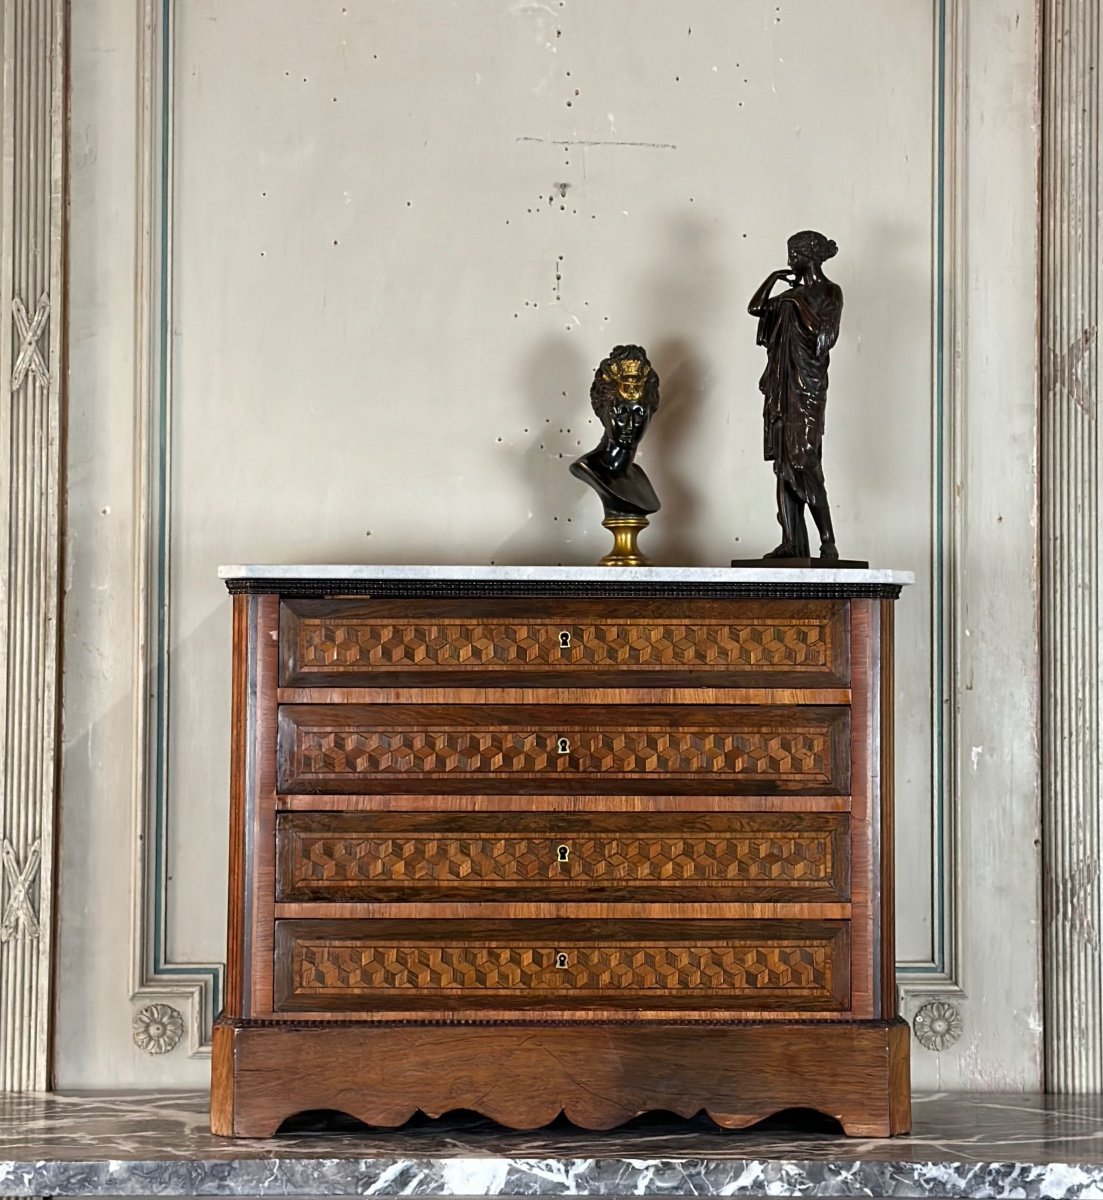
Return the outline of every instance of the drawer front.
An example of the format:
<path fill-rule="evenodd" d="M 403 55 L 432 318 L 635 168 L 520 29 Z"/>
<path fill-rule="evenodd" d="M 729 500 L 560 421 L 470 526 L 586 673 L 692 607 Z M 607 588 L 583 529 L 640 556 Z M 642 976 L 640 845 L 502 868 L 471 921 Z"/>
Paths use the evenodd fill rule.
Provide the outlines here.
<path fill-rule="evenodd" d="M 532 600 L 396 601 L 286 600 L 281 607 L 281 683 L 285 686 L 569 686 L 576 683 L 625 687 L 639 684 L 777 687 L 837 687 L 849 685 L 848 608 L 845 601 L 612 601 Z"/>
<path fill-rule="evenodd" d="M 846 1010 L 849 1005 L 849 928 L 840 921 L 571 921 L 281 921 L 276 923 L 275 1002 L 280 1011 L 438 1010 L 566 1008 L 804 1010 Z"/>
<path fill-rule="evenodd" d="M 849 900 L 848 814 L 842 813 L 601 813 L 567 814 L 483 813 L 282 813 L 277 816 L 277 901 L 367 902 L 496 900 L 522 902 L 603 898 L 621 901 L 842 902 Z"/>
<path fill-rule="evenodd" d="M 278 785 L 281 793 L 478 792 L 745 794 L 800 792 L 807 794 L 849 793 L 849 709 L 842 706 L 554 706 L 284 705 L 279 716 Z"/>

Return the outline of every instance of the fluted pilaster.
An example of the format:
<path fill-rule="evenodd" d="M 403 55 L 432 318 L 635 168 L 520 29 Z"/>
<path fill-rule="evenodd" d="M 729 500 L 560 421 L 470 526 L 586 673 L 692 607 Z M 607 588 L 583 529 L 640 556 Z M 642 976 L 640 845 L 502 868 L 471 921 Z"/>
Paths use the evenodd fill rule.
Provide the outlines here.
<path fill-rule="evenodd" d="M 1093 1092 L 1103 1089 L 1103 956 L 1101 952 L 1100 631 L 1099 240 L 1100 194 L 1100 20 L 1098 0 L 1048 0 L 1043 6 L 1041 354 L 1043 372 L 1041 409 L 1043 729 L 1043 810 L 1046 1073 L 1050 1091 Z"/>
<path fill-rule="evenodd" d="M 66 0 L 7 0 L 0 8 L 3 72 L 0 106 L 4 160 L 0 196 L 0 1091 L 46 1088 L 48 1080 L 58 676 L 60 407 L 63 377 L 63 273 Z"/>

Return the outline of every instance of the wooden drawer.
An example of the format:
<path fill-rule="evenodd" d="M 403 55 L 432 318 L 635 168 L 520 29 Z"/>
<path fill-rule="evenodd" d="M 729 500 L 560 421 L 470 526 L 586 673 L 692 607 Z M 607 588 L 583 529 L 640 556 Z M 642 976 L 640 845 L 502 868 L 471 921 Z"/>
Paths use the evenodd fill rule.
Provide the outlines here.
<path fill-rule="evenodd" d="M 278 712 L 278 790 L 284 793 L 359 793 L 402 792 L 754 794 L 785 792 L 846 795 L 850 786 L 849 709 L 842 706 L 582 706 L 284 705 Z"/>
<path fill-rule="evenodd" d="M 277 816 L 276 899 L 284 902 L 513 901 L 575 901 L 599 898 L 619 901 L 840 902 L 849 901 L 849 816 L 845 813 L 519 813 L 284 813 Z"/>
<path fill-rule="evenodd" d="M 502 600 L 422 601 L 320 599 L 283 601 L 280 619 L 280 681 L 282 686 L 609 686 L 846 687 L 850 681 L 848 604 L 844 601 L 658 601 Z"/>
<path fill-rule="evenodd" d="M 575 1008 L 770 1010 L 846 1010 L 849 1006 L 849 926 L 841 921 L 592 921 L 573 919 L 497 921 L 278 921 L 275 939 L 275 1005 L 281 1011 L 436 1010 Z"/>

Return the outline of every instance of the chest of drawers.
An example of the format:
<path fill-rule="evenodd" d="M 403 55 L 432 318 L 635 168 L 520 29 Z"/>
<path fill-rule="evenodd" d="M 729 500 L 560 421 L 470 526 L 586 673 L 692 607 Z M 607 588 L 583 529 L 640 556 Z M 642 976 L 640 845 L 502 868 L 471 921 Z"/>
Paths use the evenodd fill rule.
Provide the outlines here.
<path fill-rule="evenodd" d="M 300 1110 L 337 1109 L 375 1125 L 397 1125 L 414 1114 L 472 1108 L 514 1128 L 536 1128 L 562 1114 L 583 1127 L 608 1128 L 645 1111 L 708 1112 L 722 1126 L 741 1127 L 786 1107 L 815 1107 L 862 1136 L 905 1132 L 910 1124 L 907 1029 L 895 1012 L 892 885 L 892 603 L 906 577 L 885 572 L 438 569 L 336 568 L 224 568 L 234 604 L 229 941 L 224 1010 L 215 1024 L 211 1128 L 227 1136 L 267 1136 Z"/>

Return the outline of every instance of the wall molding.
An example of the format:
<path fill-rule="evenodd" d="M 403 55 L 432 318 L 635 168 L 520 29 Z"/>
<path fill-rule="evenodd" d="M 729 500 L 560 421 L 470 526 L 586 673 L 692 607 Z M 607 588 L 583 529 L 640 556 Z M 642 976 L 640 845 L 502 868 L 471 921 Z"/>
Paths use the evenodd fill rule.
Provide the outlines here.
<path fill-rule="evenodd" d="M 962 383 L 965 331 L 963 145 L 966 75 L 967 0 L 939 0 L 933 5 L 935 22 L 933 183 L 932 204 L 935 230 L 934 287 L 932 314 L 932 445 L 935 450 L 931 485 L 932 521 L 930 622 L 932 633 L 932 819 L 931 956 L 923 962 L 904 961 L 897 964 L 898 989 L 906 1007 L 918 1007 L 932 996 L 961 996 L 958 898 L 956 884 L 960 862 L 957 813 L 960 793 L 959 747 L 955 697 L 960 685 L 960 645 L 966 618 L 959 577 L 962 510 L 957 498 L 965 470 L 962 452 L 965 393 Z"/>
<path fill-rule="evenodd" d="M 219 1006 L 223 964 L 174 961 L 168 952 L 168 808 L 170 801 L 168 769 L 170 571 L 171 417 L 172 104 L 172 0 L 138 0 L 138 213 L 136 259 L 136 351 L 134 446 L 135 507 L 134 610 L 139 627 L 133 673 L 135 752 L 132 768 L 134 897 L 131 933 L 131 1000 L 144 1004 L 151 997 L 173 997 L 185 1015 L 189 1054 L 209 1056 L 212 1023 Z"/>
<path fill-rule="evenodd" d="M 167 641 L 171 598 L 170 487 L 172 456 L 171 282 L 172 264 L 172 0 L 137 0 L 140 18 L 139 109 L 138 352 L 135 429 L 137 494 L 135 608 L 142 621 L 134 670 L 136 747 L 133 781 L 135 895 L 132 926 L 132 998 L 173 997 L 187 1015 L 188 1045 L 191 1054 L 209 1054 L 210 1023 L 219 1005 L 222 964 L 173 962 L 167 955 L 167 815 L 171 799 L 167 772 L 169 659 Z M 914 1010 L 933 997 L 962 997 L 958 873 L 962 859 L 957 828 L 962 767 L 954 701 L 962 686 L 961 649 L 967 616 L 960 576 L 963 508 L 958 498 L 966 472 L 963 450 L 965 313 L 963 161 L 968 0 L 933 0 L 936 58 L 932 65 L 936 121 L 934 146 L 935 295 L 932 313 L 933 378 L 932 441 L 935 451 L 931 485 L 933 523 L 931 620 L 932 642 L 932 940 L 928 959 L 898 963 L 899 988 L 906 1008 Z"/>
<path fill-rule="evenodd" d="M 167 770 L 169 657 L 167 639 L 171 599 L 170 488 L 172 458 L 171 351 L 172 205 L 172 0 L 138 0 L 142 41 L 139 58 L 139 178 L 141 197 L 138 242 L 138 375 L 136 381 L 135 472 L 138 479 L 135 608 L 143 620 L 135 664 L 134 856 L 136 885 L 132 932 L 132 999 L 173 996 L 187 1014 L 189 1053 L 209 1054 L 210 1024 L 219 1005 L 222 964 L 171 962 L 167 956 L 167 815 L 171 799 Z M 933 541 L 931 621 L 932 635 L 932 777 L 935 783 L 932 822 L 932 945 L 929 959 L 897 965 L 901 994 L 914 1008 L 933 995 L 960 995 L 955 879 L 959 857 L 957 836 L 958 752 L 952 700 L 958 681 L 956 649 L 965 618 L 953 572 L 959 560 L 954 548 L 961 507 L 954 504 L 955 486 L 960 479 L 961 349 L 964 338 L 960 250 L 962 234 L 959 129 L 965 84 L 964 45 L 966 0 L 933 0 L 936 54 L 933 69 L 936 114 L 934 210 L 937 230 L 935 303 L 932 310 L 933 370 L 932 439 L 936 452 L 932 481 Z"/>
<path fill-rule="evenodd" d="M 1100 271 L 1100 71 L 1103 67 L 1098 0 L 1054 0 L 1042 6 L 1042 221 L 1041 225 L 1042 687 L 1044 1026 L 1047 1089 L 1059 1092 L 1097 1092 L 1103 1089 L 1103 963 L 1100 867 L 1103 856 L 1103 806 L 1101 792 L 1100 556 L 1099 311 Z"/>
<path fill-rule="evenodd" d="M 0 193 L 0 475 L 7 483 L 0 493 L 0 899 L 0 1091 L 41 1090 L 49 1086 L 55 825 L 58 734 L 58 663 L 62 422 L 65 351 L 64 263 L 67 10 L 66 0 L 21 0 L 0 9 L 0 44 L 3 64 L 0 124 L 5 172 Z"/>

